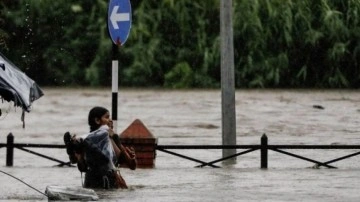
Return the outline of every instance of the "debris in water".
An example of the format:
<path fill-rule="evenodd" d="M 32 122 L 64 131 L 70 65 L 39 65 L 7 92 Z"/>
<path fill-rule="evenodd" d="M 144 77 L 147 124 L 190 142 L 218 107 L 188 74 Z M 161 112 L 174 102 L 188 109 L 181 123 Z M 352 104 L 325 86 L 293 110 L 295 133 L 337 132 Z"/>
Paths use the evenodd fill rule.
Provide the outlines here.
<path fill-rule="evenodd" d="M 96 201 L 100 199 L 94 190 L 80 187 L 70 187 L 54 185 L 50 185 L 52 186 L 47 186 L 46 189 L 45 193 L 48 195 L 48 199 L 51 200 L 73 200 Z"/>
<path fill-rule="evenodd" d="M 319 105 L 313 105 L 313 108 L 318 109 L 325 109 L 323 106 Z"/>

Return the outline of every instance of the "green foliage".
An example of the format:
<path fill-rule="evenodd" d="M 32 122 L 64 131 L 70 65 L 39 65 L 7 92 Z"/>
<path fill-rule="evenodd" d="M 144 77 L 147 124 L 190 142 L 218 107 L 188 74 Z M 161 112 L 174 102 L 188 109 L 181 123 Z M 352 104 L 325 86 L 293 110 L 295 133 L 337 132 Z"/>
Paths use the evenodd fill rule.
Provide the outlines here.
<path fill-rule="evenodd" d="M 8 49 L 7 44 L 8 35 L 5 31 L 0 28 L 0 45 L 1 49 Z M 0 20 L 1 22 L 1 18 Z"/>
<path fill-rule="evenodd" d="M 332 1 L 328 0 L 314 1 L 307 0 L 303 1 L 283 0 L 243 0 L 235 2 L 235 10 L 241 11 L 234 14 L 235 43 L 240 45 L 235 48 L 236 54 L 236 78 L 237 86 L 260 87 L 359 87 L 359 73 L 358 62 L 360 57 L 358 52 L 359 46 L 359 16 L 360 2 L 351 0 L 347 1 Z"/>
<path fill-rule="evenodd" d="M 111 77 L 111 58 L 119 59 L 120 85 L 144 87 L 151 86 L 161 86 L 169 88 L 213 88 L 220 86 L 220 29 L 219 0 L 203 0 L 199 1 L 185 0 L 146 0 L 132 1 L 133 21 L 130 36 L 124 47 L 114 47 L 107 33 L 107 12 L 108 0 L 73 0 L 61 1 L 39 0 L 0 1 L 0 50 L 11 59 L 28 74 L 41 84 L 48 85 L 109 85 Z M 234 43 L 235 59 L 235 83 L 237 88 L 272 87 L 321 87 L 334 88 L 347 87 L 355 88 L 360 87 L 360 1 L 356 0 L 238 0 L 233 2 Z"/>
<path fill-rule="evenodd" d="M 21 67 L 33 78 L 41 83 L 48 85 L 77 85 L 92 84 L 94 78 L 90 77 L 84 77 L 85 73 L 95 61 L 99 61 L 98 57 L 103 56 L 107 49 L 111 50 L 110 42 L 107 47 L 101 46 L 101 39 L 105 38 L 102 33 L 105 31 L 106 23 L 104 16 L 106 12 L 107 4 L 100 0 L 95 1 L 91 0 L 52 1 L 46 0 L 42 1 L 36 0 L 20 0 L 15 9 L 8 13 L 7 19 L 11 19 L 13 23 L 8 25 L 7 29 L 12 31 L 11 42 L 11 49 L 7 52 L 16 62 Z M 100 84 L 97 80 L 95 84 Z M 105 66 L 103 62 L 101 66 Z"/>
<path fill-rule="evenodd" d="M 216 85 L 218 80 L 212 79 L 219 74 L 219 44 L 217 39 L 219 31 L 218 1 L 195 1 L 188 0 L 174 1 L 170 0 L 160 1 L 150 0 L 141 2 L 134 12 L 134 24 L 131 31 L 131 36 L 126 46 L 126 53 L 131 54 L 132 60 L 127 68 L 124 69 L 124 85 L 135 86 L 155 86 L 157 85 L 169 87 L 210 87 Z M 177 83 L 181 81 L 169 81 L 168 79 L 179 73 L 179 69 L 201 76 L 186 76 L 186 85 Z"/>
<path fill-rule="evenodd" d="M 165 87 L 182 88 L 190 86 L 192 86 L 192 82 L 194 79 L 193 77 L 194 73 L 191 68 L 189 64 L 187 62 L 183 62 L 178 64 L 169 72 L 165 75 Z"/>
<path fill-rule="evenodd" d="M 3 29 L 5 23 L 4 16 L 4 12 L 3 14 L 4 9 L 3 7 L 3 3 L 0 2 L 0 50 L 2 49 L 6 50 L 8 49 L 7 45 L 7 41 L 9 37 L 7 32 Z"/>

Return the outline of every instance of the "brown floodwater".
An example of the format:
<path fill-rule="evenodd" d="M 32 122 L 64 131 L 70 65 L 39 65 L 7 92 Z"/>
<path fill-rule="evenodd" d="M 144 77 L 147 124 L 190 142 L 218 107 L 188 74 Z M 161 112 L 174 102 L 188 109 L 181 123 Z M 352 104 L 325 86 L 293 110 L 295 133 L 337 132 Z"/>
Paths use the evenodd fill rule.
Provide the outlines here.
<path fill-rule="evenodd" d="M 216 163 L 223 168 L 218 169 L 208 168 L 194 168 L 198 163 L 157 151 L 155 169 L 120 170 L 131 189 L 109 191 L 97 190 L 101 201 L 261 201 L 358 201 L 360 197 L 358 190 L 360 183 L 360 155 L 331 164 L 339 169 L 312 169 L 312 163 L 281 154 L 269 151 L 269 169 L 260 169 L 260 153 L 256 151 L 238 157 L 235 165 L 224 165 Z M 259 144 L 262 135 L 267 134 L 270 144 L 293 144 L 360 145 L 360 93 L 356 90 L 236 90 L 236 123 L 237 145 Z M 136 119 L 140 119 L 158 140 L 158 145 L 217 145 L 222 143 L 221 124 L 221 90 L 168 90 L 146 89 L 119 89 L 117 132 L 120 133 Z M 91 107 L 98 105 L 106 107 L 111 111 L 111 88 L 100 89 L 76 88 L 71 89 L 57 88 L 44 88 L 44 96 L 33 103 L 32 111 L 25 116 L 25 128 L 22 128 L 21 109 L 12 107 L 11 103 L 4 102 L 0 104 L 3 113 L 0 117 L 0 142 L 5 144 L 8 133 L 13 133 L 16 143 L 63 144 L 63 134 L 67 131 L 80 135 L 88 132 L 87 114 Z M 0 169 L 17 177 L 42 191 L 49 185 L 80 186 L 82 178 L 76 167 L 56 167 L 57 163 L 16 149 L 13 167 L 5 167 L 6 148 L 0 148 Z M 0 200 L 46 200 L 46 198 L 18 181 L 0 173 Z M 356 150 L 296 150 L 291 152 L 324 162 L 333 159 L 356 152 Z M 221 150 L 174 150 L 179 153 L 208 162 L 220 158 L 222 154 Z M 36 151 L 63 160 L 68 160 L 64 149 L 32 149 Z"/>

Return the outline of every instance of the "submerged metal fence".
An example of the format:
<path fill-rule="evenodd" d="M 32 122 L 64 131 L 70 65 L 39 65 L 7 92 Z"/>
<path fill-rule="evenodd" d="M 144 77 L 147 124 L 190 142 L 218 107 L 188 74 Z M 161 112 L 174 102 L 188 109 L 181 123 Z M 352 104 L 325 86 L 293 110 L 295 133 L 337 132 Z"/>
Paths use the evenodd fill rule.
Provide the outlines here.
<path fill-rule="evenodd" d="M 14 156 L 14 148 L 20 149 L 21 150 L 35 155 L 56 162 L 60 164 L 57 166 L 62 166 L 66 165 L 70 166 L 70 162 L 66 162 L 49 156 L 27 149 L 25 149 L 25 147 L 34 148 L 51 148 L 64 149 L 66 145 L 62 145 L 42 144 L 18 144 L 14 143 L 14 137 L 11 132 L 7 137 L 7 142 L 6 144 L 0 143 L 0 148 L 5 147 L 6 147 L 6 166 L 13 166 Z"/>
<path fill-rule="evenodd" d="M 260 150 L 260 168 L 264 169 L 268 168 L 268 150 L 270 150 L 313 163 L 318 167 L 323 166 L 329 168 L 337 168 L 330 164 L 359 155 L 360 154 L 360 145 L 269 145 L 267 136 L 263 134 L 259 145 L 157 145 L 153 145 L 156 150 L 163 152 L 182 158 L 199 163 L 198 167 L 202 167 L 209 166 L 215 168 L 219 168 L 219 166 L 213 164 L 220 162 L 255 151 Z M 6 147 L 6 166 L 13 166 L 14 152 L 14 147 L 21 150 L 58 163 L 60 164 L 57 166 L 62 166 L 66 165 L 70 166 L 70 162 L 59 160 L 54 158 L 25 148 L 25 147 L 36 148 L 50 148 L 65 149 L 65 145 L 37 144 L 18 144 L 14 143 L 14 136 L 10 133 L 7 137 L 7 144 L 0 143 L 0 148 Z M 221 158 L 208 162 L 174 152 L 168 150 L 197 150 L 200 149 L 244 149 L 244 150 L 233 155 Z M 285 151 L 283 150 L 295 150 L 293 149 L 300 150 L 310 149 L 315 150 L 359 150 L 358 152 L 351 153 L 347 155 L 323 162 Z"/>
<path fill-rule="evenodd" d="M 269 145 L 267 136 L 262 134 L 260 145 L 157 145 L 157 150 L 173 155 L 190 160 L 201 164 L 195 167 L 202 167 L 206 166 L 215 167 L 220 167 L 213 164 L 223 161 L 255 151 L 260 149 L 260 168 L 268 168 L 268 150 L 270 150 L 300 159 L 310 162 L 315 163 L 315 165 L 319 167 L 322 166 L 329 168 L 336 168 L 335 166 L 331 166 L 330 164 L 355 156 L 359 155 L 360 151 L 343 156 L 324 162 L 319 161 L 295 154 L 283 150 L 303 149 L 301 150 L 307 149 L 320 150 L 318 149 L 327 150 L 355 150 L 353 149 L 360 150 L 360 145 Z M 180 150 L 187 149 L 245 149 L 245 151 L 240 152 L 233 155 L 217 159 L 209 162 L 205 162 L 194 158 L 170 151 L 169 150 L 172 149 Z"/>

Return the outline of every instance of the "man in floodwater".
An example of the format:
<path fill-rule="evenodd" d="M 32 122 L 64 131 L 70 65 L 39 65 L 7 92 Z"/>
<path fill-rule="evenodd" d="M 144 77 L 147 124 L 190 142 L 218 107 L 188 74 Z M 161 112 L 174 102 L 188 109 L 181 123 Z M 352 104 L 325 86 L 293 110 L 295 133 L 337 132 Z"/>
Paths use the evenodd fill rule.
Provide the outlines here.
<path fill-rule="evenodd" d="M 95 107 L 90 110 L 88 117 L 88 123 L 90 127 L 90 133 L 78 138 L 75 135 L 71 136 L 69 132 L 65 133 L 64 140 L 71 163 L 76 163 L 80 172 L 85 172 L 85 178 L 84 187 L 89 188 L 127 188 L 126 183 L 116 168 L 121 164 L 126 164 L 130 169 L 135 170 L 136 168 L 136 156 L 133 148 L 125 147 L 121 144 L 119 136 L 112 131 L 112 122 L 108 109 L 101 107 Z"/>

